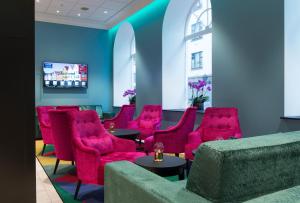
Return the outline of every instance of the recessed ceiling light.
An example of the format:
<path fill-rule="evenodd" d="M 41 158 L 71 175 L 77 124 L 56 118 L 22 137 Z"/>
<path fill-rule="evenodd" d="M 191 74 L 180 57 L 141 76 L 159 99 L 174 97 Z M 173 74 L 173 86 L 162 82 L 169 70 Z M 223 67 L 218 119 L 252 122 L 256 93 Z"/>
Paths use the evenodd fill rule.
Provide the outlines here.
<path fill-rule="evenodd" d="M 108 12 L 109 11 L 104 11 L 104 14 L 107 14 Z"/>
<path fill-rule="evenodd" d="M 78 13 L 77 16 L 80 17 L 81 15 L 82 14 Z"/>
<path fill-rule="evenodd" d="M 61 11 L 57 10 L 56 13 L 59 13 Z"/>
<path fill-rule="evenodd" d="M 41 0 L 36 0 L 36 3 L 39 3 L 40 1 Z"/>
<path fill-rule="evenodd" d="M 86 11 L 90 9 L 87 7 L 81 7 L 81 10 Z"/>

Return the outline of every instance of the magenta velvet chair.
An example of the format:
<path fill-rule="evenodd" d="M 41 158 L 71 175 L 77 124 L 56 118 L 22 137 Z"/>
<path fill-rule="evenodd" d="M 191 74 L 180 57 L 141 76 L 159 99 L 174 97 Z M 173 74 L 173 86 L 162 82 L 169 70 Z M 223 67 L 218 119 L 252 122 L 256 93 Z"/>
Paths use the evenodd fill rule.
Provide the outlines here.
<path fill-rule="evenodd" d="M 144 147 L 146 152 L 152 152 L 153 150 L 153 145 L 157 142 L 162 142 L 164 146 L 164 152 L 169 153 L 175 153 L 177 157 L 178 155 L 179 157 L 179 153 L 183 153 L 185 148 L 185 146 L 187 143 L 187 138 L 189 133 L 193 131 L 196 117 L 196 113 L 197 109 L 193 107 L 189 107 L 184 113 L 179 122 L 178 122 L 176 126 L 173 126 L 165 130 L 161 130 L 155 131 L 153 136 L 146 138 L 145 143 L 145 147 Z"/>
<path fill-rule="evenodd" d="M 68 112 L 71 111 L 77 111 L 76 107 L 75 109 L 69 108 L 69 109 L 63 110 L 49 110 L 49 116 L 51 124 L 52 134 L 56 156 L 57 158 L 53 174 L 55 174 L 57 170 L 60 160 L 69 161 L 71 161 L 73 165 L 75 160 L 73 154 L 71 140 L 71 128 L 69 127 L 68 118 Z"/>
<path fill-rule="evenodd" d="M 185 148 L 185 155 L 186 159 L 192 160 L 194 158 L 192 152 L 193 150 L 197 149 L 200 144 L 204 142 L 216 140 L 222 140 L 232 138 L 230 137 L 237 138 L 242 138 L 242 133 L 240 127 L 238 115 L 238 108 L 221 108 L 211 107 L 206 109 L 203 118 L 199 127 L 193 132 L 188 135 L 188 142 Z"/>
<path fill-rule="evenodd" d="M 136 152 L 136 146 L 134 141 L 118 138 L 110 134 L 101 123 L 97 112 L 93 110 L 85 110 L 87 111 L 69 112 L 69 116 L 72 132 L 72 141 L 73 149 L 77 171 L 77 175 L 79 180 L 75 192 L 75 200 L 77 197 L 81 183 L 97 184 L 104 185 L 104 168 L 107 163 L 124 160 L 134 162 L 138 157 L 145 156 L 145 153 L 141 152 Z"/>
<path fill-rule="evenodd" d="M 37 108 L 36 106 L 37 115 L 41 132 L 42 137 L 44 144 L 41 155 L 42 154 L 43 155 L 47 144 L 53 144 L 53 139 L 51 129 L 51 123 L 50 123 L 48 111 L 52 109 L 56 109 L 52 106 L 38 106 Z"/>
<path fill-rule="evenodd" d="M 142 110 L 139 116 L 134 120 L 129 122 L 128 124 L 128 128 L 131 129 L 135 129 L 140 131 L 140 134 L 138 139 L 143 140 L 145 140 L 147 137 L 152 136 L 155 130 L 159 130 L 161 126 L 162 114 L 162 106 L 160 105 L 145 105 Z"/>
<path fill-rule="evenodd" d="M 115 128 L 125 128 L 128 126 L 128 122 L 133 120 L 133 118 L 135 111 L 135 105 L 123 105 L 120 110 L 118 114 L 113 118 L 104 120 L 103 125 L 107 130 L 112 122 L 115 124 Z"/>
<path fill-rule="evenodd" d="M 59 110 L 75 110 L 79 111 L 80 109 L 80 107 L 75 105 L 66 105 L 64 106 L 56 106 L 56 109 Z"/>

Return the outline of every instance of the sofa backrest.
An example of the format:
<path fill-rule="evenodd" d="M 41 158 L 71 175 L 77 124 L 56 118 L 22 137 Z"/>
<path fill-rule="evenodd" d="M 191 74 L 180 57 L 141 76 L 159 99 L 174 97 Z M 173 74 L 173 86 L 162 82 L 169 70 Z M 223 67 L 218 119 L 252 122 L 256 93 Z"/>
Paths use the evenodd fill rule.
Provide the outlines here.
<path fill-rule="evenodd" d="M 193 164 L 190 171 L 186 187 L 189 190 L 205 198 L 214 202 L 236 202 L 248 200 L 263 195 L 295 186 L 300 184 L 300 131 L 294 132 L 280 133 L 254 137 L 241 139 L 207 142 L 201 145 L 197 151 Z"/>

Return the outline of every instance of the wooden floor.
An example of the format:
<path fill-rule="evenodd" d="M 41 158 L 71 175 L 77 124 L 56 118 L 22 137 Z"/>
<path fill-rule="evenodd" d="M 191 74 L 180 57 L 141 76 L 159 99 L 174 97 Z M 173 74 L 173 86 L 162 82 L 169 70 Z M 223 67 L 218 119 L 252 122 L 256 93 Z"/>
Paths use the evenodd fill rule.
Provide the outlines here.
<path fill-rule="evenodd" d="M 36 160 L 36 195 L 37 203 L 62 203 L 62 201 L 55 189 L 51 183 L 49 179 L 44 170 L 37 159 Z"/>

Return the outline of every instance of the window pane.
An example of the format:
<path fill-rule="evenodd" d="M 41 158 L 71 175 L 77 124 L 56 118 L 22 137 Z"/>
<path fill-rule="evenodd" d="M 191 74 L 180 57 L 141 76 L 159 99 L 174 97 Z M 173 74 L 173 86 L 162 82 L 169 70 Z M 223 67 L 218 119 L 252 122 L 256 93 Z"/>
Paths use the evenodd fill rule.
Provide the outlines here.
<path fill-rule="evenodd" d="M 194 5 L 188 18 L 187 24 L 186 37 L 186 88 L 187 90 L 186 97 L 187 104 L 190 105 L 190 100 L 192 92 L 187 82 L 195 82 L 199 80 L 206 80 L 211 89 L 212 71 L 212 36 L 211 29 L 212 25 L 211 20 L 211 9 L 210 0 L 198 0 Z M 210 100 L 204 103 L 204 108 L 211 106 L 211 92 L 206 89 L 205 92 L 210 99 Z M 207 32 L 201 32 L 205 30 Z"/>

